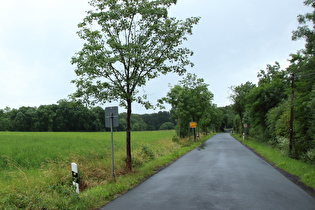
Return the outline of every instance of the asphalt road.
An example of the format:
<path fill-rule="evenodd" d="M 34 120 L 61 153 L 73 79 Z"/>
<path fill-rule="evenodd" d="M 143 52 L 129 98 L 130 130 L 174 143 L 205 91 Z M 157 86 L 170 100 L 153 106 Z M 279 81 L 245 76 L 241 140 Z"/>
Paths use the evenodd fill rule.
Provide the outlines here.
<path fill-rule="evenodd" d="M 190 152 L 166 168 L 150 178 L 135 188 L 101 208 L 101 210 L 196 210 L 206 209 L 215 210 L 217 209 L 254 210 L 258 209 L 265 210 L 273 209 L 278 210 L 315 210 L 315 199 L 308 194 L 255 154 L 237 141 L 228 134 L 224 133 L 215 136 L 207 141 L 197 149 Z"/>

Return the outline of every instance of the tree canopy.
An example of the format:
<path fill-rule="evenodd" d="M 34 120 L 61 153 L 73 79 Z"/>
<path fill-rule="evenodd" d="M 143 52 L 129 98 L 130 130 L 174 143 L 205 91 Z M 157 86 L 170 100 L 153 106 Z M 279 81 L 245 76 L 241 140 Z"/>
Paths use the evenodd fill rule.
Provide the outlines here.
<path fill-rule="evenodd" d="M 148 108 L 153 106 L 147 99 L 146 95 L 138 96 L 139 88 L 145 85 L 147 81 L 155 78 L 162 74 L 166 74 L 172 72 L 181 75 L 186 72 L 186 66 L 193 66 L 189 59 L 193 52 L 187 48 L 181 46 L 182 42 L 187 39 L 187 35 L 191 35 L 193 25 L 197 24 L 200 19 L 196 17 L 188 18 L 185 20 L 178 20 L 172 17 L 168 17 L 168 8 L 172 5 L 176 4 L 177 0 L 91 0 L 90 4 L 93 8 L 79 25 L 80 30 L 78 34 L 85 42 L 83 48 L 72 59 L 72 64 L 76 65 L 75 72 L 79 78 L 73 81 L 77 87 L 77 91 L 73 96 L 88 104 L 104 103 L 110 101 L 119 101 L 120 105 L 126 107 L 127 111 L 126 122 L 126 150 L 127 154 L 126 163 L 126 169 L 130 171 L 131 167 L 130 126 L 130 118 L 132 110 L 132 102 L 138 102 Z"/>
<path fill-rule="evenodd" d="M 98 107 L 87 108 L 83 104 L 73 103 L 66 100 L 59 100 L 56 104 L 46 105 L 42 105 L 38 107 L 26 107 L 24 106 L 17 109 L 9 109 L 11 108 L 0 109 L 0 131 L 21 131 L 50 132 L 62 132 L 66 131 L 77 132 L 77 131 L 90 132 L 108 131 L 110 130 L 105 128 L 104 108 L 98 106 Z M 136 131 L 157 130 L 174 128 L 174 118 L 173 120 L 169 111 L 161 111 L 157 113 L 147 114 L 131 114 L 131 130 Z M 119 127 L 114 130 L 118 131 L 125 131 L 126 121 L 126 113 L 119 113 Z"/>
<path fill-rule="evenodd" d="M 301 25 L 293 33 L 292 40 L 305 39 L 306 43 L 305 48 L 297 52 L 290 55 L 290 65 L 285 69 L 281 69 L 280 65 L 277 61 L 273 66 L 268 64 L 266 70 L 261 70 L 258 74 L 259 81 L 257 86 L 249 82 L 243 85 L 232 87 L 233 93 L 231 97 L 234 103 L 232 106 L 237 114 L 234 120 L 234 130 L 241 133 L 245 132 L 259 140 L 268 142 L 275 146 L 279 147 L 282 151 L 296 158 L 302 158 L 309 161 L 315 161 L 315 131 L 314 127 L 315 123 L 314 99 L 315 85 L 315 32 L 314 28 L 315 24 L 315 0 L 305 0 L 304 4 L 313 8 L 312 12 L 298 16 L 298 21 Z M 249 128 L 242 128 L 244 123 L 248 123 Z"/>
<path fill-rule="evenodd" d="M 213 94 L 208 90 L 208 84 L 204 83 L 203 79 L 199 78 L 194 74 L 188 73 L 186 77 L 181 80 L 178 85 L 176 85 L 168 92 L 166 97 L 161 100 L 161 103 L 167 102 L 172 106 L 171 111 L 172 116 L 176 119 L 178 132 L 180 136 L 184 137 L 188 135 L 188 127 L 190 122 L 196 122 L 201 125 L 201 129 L 206 131 L 210 126 L 210 120 L 214 118 L 215 114 L 213 114 L 215 107 L 212 103 L 213 98 Z M 221 125 L 221 121 L 219 124 Z"/>

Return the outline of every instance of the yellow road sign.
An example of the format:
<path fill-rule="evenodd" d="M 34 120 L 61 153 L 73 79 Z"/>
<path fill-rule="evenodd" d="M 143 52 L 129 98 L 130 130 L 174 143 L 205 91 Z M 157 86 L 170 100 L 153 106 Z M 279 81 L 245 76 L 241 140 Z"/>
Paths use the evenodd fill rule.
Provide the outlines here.
<path fill-rule="evenodd" d="M 197 123 L 195 122 L 190 122 L 190 128 L 196 128 L 197 127 Z"/>

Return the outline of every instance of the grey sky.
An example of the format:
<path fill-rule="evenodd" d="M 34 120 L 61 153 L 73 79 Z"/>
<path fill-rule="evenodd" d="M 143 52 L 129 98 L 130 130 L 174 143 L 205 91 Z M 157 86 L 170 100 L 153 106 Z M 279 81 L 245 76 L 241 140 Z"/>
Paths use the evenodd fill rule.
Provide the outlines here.
<path fill-rule="evenodd" d="M 256 75 L 260 69 L 265 69 L 266 65 L 279 61 L 283 68 L 287 67 L 289 55 L 304 47 L 304 41 L 295 42 L 291 41 L 291 35 L 298 25 L 296 16 L 312 10 L 303 5 L 303 0 L 211 0 L 178 0 L 177 5 L 171 8 L 170 15 L 181 19 L 193 16 L 201 16 L 200 25 L 195 26 L 193 34 L 185 44 L 195 52 L 192 60 L 196 66 L 188 71 L 196 74 L 210 85 L 209 89 L 214 95 L 214 103 L 220 106 L 229 105 L 230 86 L 239 85 L 248 81 L 257 82 Z M 0 110 L 6 107 L 17 108 L 24 106 L 36 106 L 55 103 L 60 99 L 67 98 L 67 96 L 75 91 L 75 86 L 69 82 L 75 78 L 74 70 L 75 66 L 71 66 L 70 59 L 75 53 L 81 49 L 83 43 L 76 34 L 77 30 L 77 24 L 83 19 L 88 8 L 88 1 L 68 0 L 9 0 L 11 1 L 0 1 Z M 153 103 L 159 98 L 164 97 L 170 89 L 169 84 L 174 85 L 182 78 L 174 75 L 167 75 L 149 82 L 146 88 L 142 89 Z M 133 113 L 155 112 L 152 110 L 147 111 L 139 105 L 134 104 Z M 116 104 L 106 104 L 107 107 Z"/>

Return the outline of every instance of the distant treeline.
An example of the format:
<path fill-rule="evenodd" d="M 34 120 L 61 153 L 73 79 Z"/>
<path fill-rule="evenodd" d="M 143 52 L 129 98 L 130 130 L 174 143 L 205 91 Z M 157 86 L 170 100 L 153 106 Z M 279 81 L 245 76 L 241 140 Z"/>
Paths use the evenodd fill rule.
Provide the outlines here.
<path fill-rule="evenodd" d="M 56 103 L 58 104 L 46 105 L 42 105 L 38 107 L 21 107 L 18 109 L 9 109 L 11 108 L 0 109 L 0 131 L 51 131 L 55 132 L 68 131 L 105 131 L 105 112 L 103 107 L 96 107 L 88 108 L 81 104 L 74 104 L 65 100 L 61 100 Z M 175 122 L 171 117 L 170 113 L 166 111 L 161 111 L 157 113 L 140 115 L 136 114 L 133 114 L 131 120 L 131 127 L 132 131 L 159 130 L 175 129 Z M 121 113 L 119 116 L 119 127 L 115 130 L 120 131 L 124 131 L 126 122 L 126 113 Z"/>

